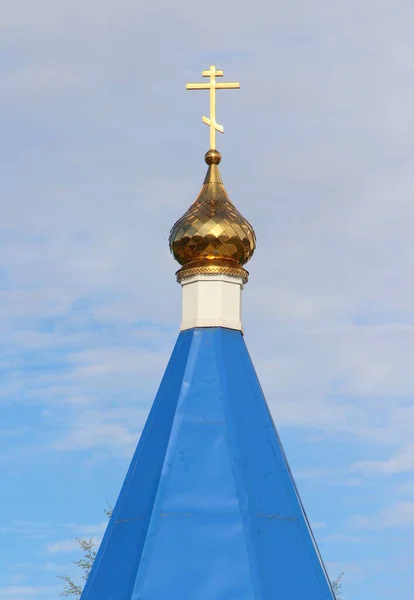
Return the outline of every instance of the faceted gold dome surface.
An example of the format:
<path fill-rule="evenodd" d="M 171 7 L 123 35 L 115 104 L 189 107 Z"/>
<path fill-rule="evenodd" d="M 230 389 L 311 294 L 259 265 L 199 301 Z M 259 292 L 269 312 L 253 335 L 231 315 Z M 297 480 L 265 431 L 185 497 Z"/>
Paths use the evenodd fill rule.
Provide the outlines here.
<path fill-rule="evenodd" d="M 256 244 L 255 232 L 250 224 L 240 213 L 231 202 L 223 185 L 218 166 L 221 159 L 220 152 L 211 149 L 206 155 L 205 159 L 209 167 L 200 193 L 195 201 L 183 216 L 176 222 L 171 231 L 169 241 L 171 250 L 176 260 L 184 267 L 180 271 L 202 267 L 215 267 L 215 272 L 219 271 L 220 266 L 225 269 L 231 268 L 240 269 L 252 257 Z"/>

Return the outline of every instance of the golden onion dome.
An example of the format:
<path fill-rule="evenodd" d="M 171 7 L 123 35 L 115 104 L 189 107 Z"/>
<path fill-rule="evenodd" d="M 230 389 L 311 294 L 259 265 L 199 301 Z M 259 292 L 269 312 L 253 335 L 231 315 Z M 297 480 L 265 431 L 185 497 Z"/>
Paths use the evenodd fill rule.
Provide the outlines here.
<path fill-rule="evenodd" d="M 216 150 L 209 150 L 205 156 L 205 160 L 208 165 L 208 170 L 201 190 L 197 198 L 188 210 L 174 225 L 170 233 L 169 240 L 170 249 L 175 258 L 182 267 L 177 273 L 178 280 L 198 274 L 224 274 L 242 277 L 247 282 L 248 272 L 241 267 L 253 256 L 256 244 L 255 232 L 250 224 L 239 212 L 231 202 L 224 187 L 218 166 L 221 160 L 221 154 Z"/>

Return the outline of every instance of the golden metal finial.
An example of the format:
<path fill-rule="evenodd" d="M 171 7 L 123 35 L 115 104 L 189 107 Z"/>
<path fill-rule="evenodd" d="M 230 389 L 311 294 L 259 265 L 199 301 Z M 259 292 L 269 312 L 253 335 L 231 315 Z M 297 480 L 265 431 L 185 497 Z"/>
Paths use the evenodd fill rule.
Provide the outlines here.
<path fill-rule="evenodd" d="M 170 249 L 181 268 L 176 273 L 178 281 L 198 275 L 212 276 L 221 275 L 240 278 L 246 283 L 249 273 L 243 268 L 254 253 L 256 245 L 256 238 L 254 230 L 250 223 L 243 217 L 232 203 L 224 187 L 219 168 L 221 154 L 215 147 L 216 131 L 223 133 L 223 127 L 217 123 L 215 111 L 216 89 L 239 89 L 240 83 L 216 83 L 216 77 L 223 77 L 223 71 L 218 71 L 211 65 L 209 71 L 202 71 L 202 76 L 211 78 L 209 83 L 186 84 L 186 88 L 190 90 L 210 89 L 210 118 L 202 117 L 203 122 L 210 126 L 210 148 L 204 157 L 208 168 L 201 191 L 195 201 L 185 213 L 174 225 L 170 233 L 169 240 Z"/>
<path fill-rule="evenodd" d="M 216 69 L 215 65 L 211 65 L 209 69 L 202 71 L 202 76 L 210 79 L 209 83 L 196 83 L 186 84 L 186 90 L 199 90 L 210 89 L 210 118 L 203 116 L 202 121 L 210 127 L 210 150 L 216 150 L 216 131 L 223 133 L 224 131 L 223 126 L 216 122 L 216 89 L 240 89 L 240 82 L 226 83 L 216 83 L 216 77 L 223 77 L 224 72 Z"/>

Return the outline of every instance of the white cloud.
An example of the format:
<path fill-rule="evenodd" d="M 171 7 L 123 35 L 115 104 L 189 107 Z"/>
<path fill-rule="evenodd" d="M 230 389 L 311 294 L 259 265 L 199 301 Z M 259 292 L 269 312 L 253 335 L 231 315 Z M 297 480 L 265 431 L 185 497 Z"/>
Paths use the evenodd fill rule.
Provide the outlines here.
<path fill-rule="evenodd" d="M 28 578 L 26 575 L 20 574 L 15 574 L 10 577 L 10 581 L 14 584 L 20 584 L 25 582 L 29 579 Z"/>
<path fill-rule="evenodd" d="M 77 540 L 72 538 L 70 539 L 63 539 L 56 542 L 50 543 L 46 545 L 46 552 L 50 554 L 58 554 L 67 553 L 75 551 L 79 551 L 79 544 Z M 99 545 L 102 536 L 92 536 L 87 539 L 91 539 L 95 546 Z"/>
<path fill-rule="evenodd" d="M 366 542 L 367 538 L 363 536 L 347 533 L 337 533 L 328 535 L 321 536 L 320 541 L 323 542 L 335 543 L 343 545 L 346 544 L 361 544 Z"/>
<path fill-rule="evenodd" d="M 46 545 L 46 551 L 51 554 L 55 554 L 62 553 L 71 552 L 79 549 L 79 545 L 76 539 L 66 539 L 51 543 Z"/>
<path fill-rule="evenodd" d="M 406 481 L 400 485 L 398 489 L 403 495 L 408 496 L 413 496 L 414 494 L 414 480 L 412 479 L 408 479 L 410 480 Z"/>
<path fill-rule="evenodd" d="M 42 586 L 11 586 L 0 588 L 0 600 L 26 600 L 30 598 L 40 598 L 43 600 L 52 600 L 57 591 L 56 587 L 48 586 L 50 587 Z"/>
<path fill-rule="evenodd" d="M 9 524 L 4 526 L 0 530 L 3 533 L 12 533 L 17 535 L 21 535 L 24 539 L 39 539 L 46 538 L 51 533 L 52 525 L 48 523 L 37 521 L 24 520 L 16 519 Z"/>
<path fill-rule="evenodd" d="M 98 536 L 96 535 L 102 536 L 105 531 L 108 524 L 108 519 L 96 524 L 79 525 L 75 524 L 73 525 L 73 529 L 76 531 L 78 536 Z"/>
<path fill-rule="evenodd" d="M 410 527 L 414 526 L 414 502 L 410 500 L 403 501 L 399 501 L 392 506 L 378 511 L 374 515 L 368 516 L 362 516 L 362 515 L 353 517 L 352 524 L 361 528 L 374 529 L 387 529 L 395 527 Z"/>
<path fill-rule="evenodd" d="M 90 450 L 96 447 L 119 449 L 129 455 L 137 443 L 138 433 L 131 432 L 129 427 L 125 424 L 128 421 L 122 413 L 122 420 L 124 423 L 117 422 L 116 411 L 109 410 L 105 411 L 89 410 L 80 413 L 77 421 L 71 427 L 67 435 L 58 440 L 54 443 L 54 447 L 58 450 Z M 136 410 L 128 410 L 132 420 L 137 423 L 143 423 L 143 419 L 138 420 Z"/>
<path fill-rule="evenodd" d="M 414 472 L 414 447 L 407 445 L 404 452 L 383 460 L 373 461 L 362 461 L 352 465 L 351 469 L 355 471 L 367 474 L 379 474 L 390 475 Z"/>
<path fill-rule="evenodd" d="M 106 519 L 98 523 L 84 524 L 67 522 L 67 523 L 51 523 L 36 521 L 14 520 L 8 525 L 0 529 L 0 533 L 10 533 L 27 538 L 31 537 L 40 538 L 52 537 L 56 532 L 69 531 L 73 534 L 71 540 L 74 541 L 75 537 L 99 536 L 103 534 L 108 522 Z"/>
<path fill-rule="evenodd" d="M 311 523 L 311 527 L 313 531 L 320 530 L 326 528 L 326 523 L 318 521 L 312 521 Z"/>

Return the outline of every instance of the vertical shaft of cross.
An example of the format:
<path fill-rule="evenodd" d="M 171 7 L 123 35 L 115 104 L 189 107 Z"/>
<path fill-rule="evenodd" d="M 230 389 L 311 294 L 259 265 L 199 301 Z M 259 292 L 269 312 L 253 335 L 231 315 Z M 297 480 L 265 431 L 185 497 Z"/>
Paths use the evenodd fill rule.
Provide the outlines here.
<path fill-rule="evenodd" d="M 210 66 L 210 94 L 209 92 L 210 100 L 210 149 L 216 149 L 216 86 L 216 71 L 215 66 Z"/>

